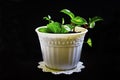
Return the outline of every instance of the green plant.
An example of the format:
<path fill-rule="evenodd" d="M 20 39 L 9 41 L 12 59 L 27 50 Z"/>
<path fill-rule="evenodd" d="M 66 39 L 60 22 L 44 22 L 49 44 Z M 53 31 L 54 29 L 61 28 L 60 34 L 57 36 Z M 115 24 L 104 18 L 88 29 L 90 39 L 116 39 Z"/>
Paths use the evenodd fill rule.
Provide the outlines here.
<path fill-rule="evenodd" d="M 46 16 L 48 17 L 43 17 L 43 19 L 47 20 L 49 22 L 46 26 L 48 27 L 44 28 L 40 28 L 39 30 L 40 32 L 49 33 L 61 33 L 59 34 L 72 33 L 70 32 L 75 33 L 76 33 L 75 28 L 76 26 L 80 27 L 89 28 L 94 28 L 95 24 L 95 22 L 103 20 L 101 17 L 97 16 L 93 17 L 94 18 L 89 18 L 88 23 L 87 20 L 82 17 L 78 16 L 75 16 L 75 14 L 69 10 L 67 9 L 63 9 L 59 12 L 61 12 L 69 16 L 70 18 L 70 23 L 69 24 L 65 24 L 65 22 L 64 18 L 62 18 L 62 22 L 61 23 L 56 21 L 54 21 L 52 20 L 50 15 Z M 88 45 L 91 46 L 92 46 L 92 42 L 90 37 L 87 41 Z"/>

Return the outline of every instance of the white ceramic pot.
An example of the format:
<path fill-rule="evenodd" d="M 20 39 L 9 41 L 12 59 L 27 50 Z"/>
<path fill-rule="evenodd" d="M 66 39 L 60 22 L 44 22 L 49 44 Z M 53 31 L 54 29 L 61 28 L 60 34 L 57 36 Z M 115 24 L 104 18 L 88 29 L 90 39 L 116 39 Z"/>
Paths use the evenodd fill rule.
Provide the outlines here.
<path fill-rule="evenodd" d="M 60 70 L 65 70 L 72 69 L 76 67 L 78 62 L 79 62 L 81 54 L 82 48 L 83 43 L 85 35 L 88 30 L 84 28 L 79 27 L 79 28 L 76 29 L 82 32 L 78 33 L 61 34 L 47 33 L 43 33 L 38 31 L 39 28 L 45 27 L 46 26 L 42 26 L 35 29 L 35 30 L 37 33 L 40 43 L 43 59 L 43 60 L 48 68 Z"/>

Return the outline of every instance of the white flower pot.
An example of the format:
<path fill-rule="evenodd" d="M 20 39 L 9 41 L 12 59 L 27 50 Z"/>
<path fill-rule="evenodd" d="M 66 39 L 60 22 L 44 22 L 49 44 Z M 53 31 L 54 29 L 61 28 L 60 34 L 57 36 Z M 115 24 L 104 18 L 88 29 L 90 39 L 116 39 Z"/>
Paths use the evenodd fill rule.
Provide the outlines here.
<path fill-rule="evenodd" d="M 82 32 L 78 33 L 71 33 L 63 34 L 47 33 L 43 33 L 38 31 L 39 28 L 45 27 L 46 26 L 42 26 L 35 29 L 35 30 L 37 33 L 40 43 L 43 59 L 43 60 L 48 68 L 60 70 L 65 70 L 72 69 L 76 67 L 80 59 L 82 48 L 83 43 L 85 35 L 88 30 L 84 28 L 78 27 L 80 28 L 76 28 Z"/>

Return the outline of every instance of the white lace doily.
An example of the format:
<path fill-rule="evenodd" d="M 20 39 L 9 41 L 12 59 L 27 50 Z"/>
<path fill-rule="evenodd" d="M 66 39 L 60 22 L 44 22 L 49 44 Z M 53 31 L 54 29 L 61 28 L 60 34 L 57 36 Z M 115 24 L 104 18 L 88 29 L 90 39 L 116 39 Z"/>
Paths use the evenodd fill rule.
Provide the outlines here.
<path fill-rule="evenodd" d="M 42 62 L 39 62 L 38 68 L 42 69 L 43 72 L 50 72 L 54 74 L 72 74 L 74 72 L 81 72 L 81 69 L 85 68 L 85 65 L 84 67 L 83 62 L 78 62 L 77 67 L 73 69 L 69 70 L 67 70 L 63 71 L 50 69 L 46 67 L 44 61 L 40 61 Z"/>

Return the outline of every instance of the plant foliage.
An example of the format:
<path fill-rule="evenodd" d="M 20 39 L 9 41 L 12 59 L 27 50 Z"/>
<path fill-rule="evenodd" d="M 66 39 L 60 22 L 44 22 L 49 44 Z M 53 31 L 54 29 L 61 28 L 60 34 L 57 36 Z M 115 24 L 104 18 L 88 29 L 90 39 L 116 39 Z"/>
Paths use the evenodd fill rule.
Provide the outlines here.
<path fill-rule="evenodd" d="M 70 24 L 65 24 L 65 21 L 63 17 L 62 19 L 62 23 L 55 21 L 54 22 L 49 14 L 47 17 L 44 17 L 42 18 L 48 21 L 48 24 L 46 26 L 48 27 L 44 28 L 40 28 L 39 30 L 40 32 L 49 33 L 62 33 L 63 34 L 71 32 L 75 32 L 75 28 L 76 26 L 80 27 L 83 26 L 85 28 L 94 28 L 95 27 L 95 23 L 98 21 L 104 20 L 100 17 L 98 16 L 92 17 L 94 18 L 89 18 L 89 20 L 88 21 L 82 17 L 80 16 L 75 16 L 75 14 L 69 10 L 67 9 L 62 9 L 60 12 L 65 14 L 69 16 L 70 18 Z M 92 46 L 92 42 L 90 38 L 87 40 L 88 45 L 91 46 Z"/>

